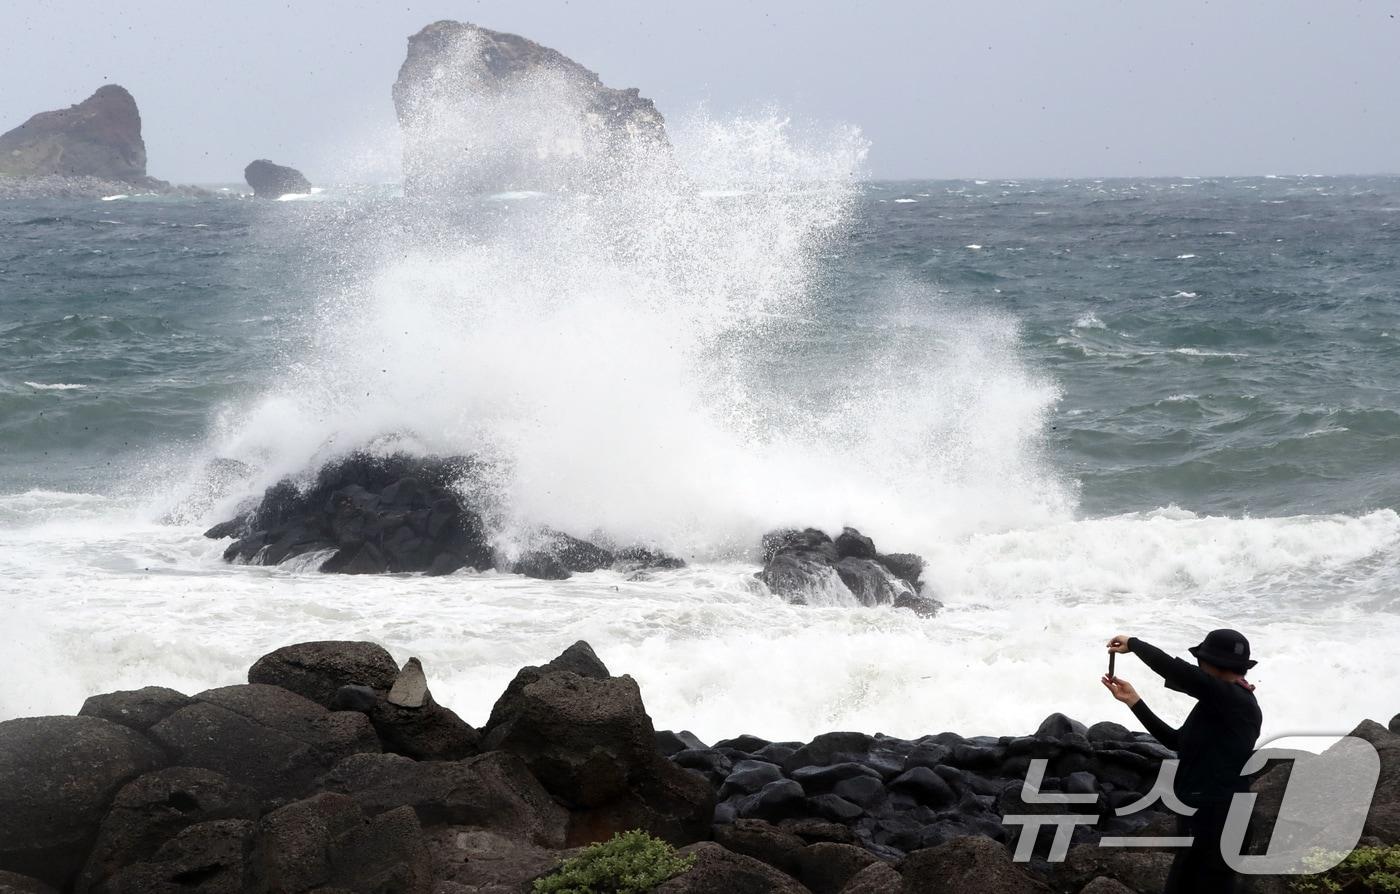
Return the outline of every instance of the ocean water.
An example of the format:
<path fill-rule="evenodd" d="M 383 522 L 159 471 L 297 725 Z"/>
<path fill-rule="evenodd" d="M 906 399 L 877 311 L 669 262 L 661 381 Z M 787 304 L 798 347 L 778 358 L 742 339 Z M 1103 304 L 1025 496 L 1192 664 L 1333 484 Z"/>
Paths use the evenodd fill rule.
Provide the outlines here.
<path fill-rule="evenodd" d="M 798 140 L 777 121 L 699 122 L 676 137 L 679 159 L 637 165 L 624 180 L 587 194 L 512 193 L 427 204 L 385 188 L 334 189 L 291 202 L 146 197 L 0 204 L 0 610 L 5 620 L 0 717 L 75 711 L 88 693 L 160 683 L 187 691 L 236 682 L 258 655 L 293 640 L 366 637 L 423 660 L 436 697 L 478 724 L 515 670 L 587 638 L 613 670 L 635 676 L 658 727 L 800 739 L 822 731 L 1024 733 L 1054 710 L 1086 720 L 1132 720 L 1099 686 L 1105 639 L 1124 631 L 1182 651 L 1213 626 L 1235 626 L 1251 637 L 1266 734 L 1346 731 L 1364 716 L 1387 720 L 1400 706 L 1400 355 L 1400 178 L 1295 178 L 870 182 L 859 179 L 861 144 L 850 134 Z M 503 545 L 534 523 L 656 542 L 687 557 L 689 568 L 636 581 L 604 571 L 553 584 L 498 574 L 345 578 L 302 568 L 228 567 L 201 531 L 276 479 L 359 447 L 489 454 L 503 468 Z M 754 580 L 760 534 L 792 525 L 859 526 L 884 549 L 921 552 L 945 609 L 934 618 L 840 604 L 789 606 Z M 1128 658 L 1118 669 L 1169 717 L 1187 706 Z"/>

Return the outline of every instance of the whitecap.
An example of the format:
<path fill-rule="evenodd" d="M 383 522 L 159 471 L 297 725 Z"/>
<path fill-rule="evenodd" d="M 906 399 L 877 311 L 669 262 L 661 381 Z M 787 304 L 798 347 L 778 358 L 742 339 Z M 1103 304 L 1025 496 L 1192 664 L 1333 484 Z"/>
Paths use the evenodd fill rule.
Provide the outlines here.
<path fill-rule="evenodd" d="M 1091 312 L 1078 318 L 1074 323 L 1074 328 L 1087 329 L 1106 329 L 1105 324 L 1093 313 Z"/>
<path fill-rule="evenodd" d="M 1243 353 L 1219 351 L 1211 351 L 1188 347 L 1172 349 L 1170 353 L 1188 356 L 1241 358 L 1249 356 Z"/>
<path fill-rule="evenodd" d="M 963 247 L 967 249 L 972 250 L 980 250 L 984 247 L 979 244 L 969 244 Z"/>
<path fill-rule="evenodd" d="M 990 182 L 986 180 L 974 180 L 973 182 L 977 185 L 986 185 Z"/>
<path fill-rule="evenodd" d="M 895 203 L 903 204 L 910 203 L 916 203 L 918 200 L 911 198 L 900 198 L 895 200 L 894 199 Z"/>
<path fill-rule="evenodd" d="M 523 200 L 543 197 L 547 194 L 539 191 L 521 190 L 514 191 L 506 191 L 489 195 L 487 198 L 493 201 L 506 201 Z"/>
<path fill-rule="evenodd" d="M 1186 291 L 1179 291 L 1168 297 L 1175 299 L 1193 299 L 1199 297 L 1198 293 Z"/>
<path fill-rule="evenodd" d="M 61 391 L 86 389 L 89 386 L 82 384 L 58 383 L 49 384 L 30 381 L 25 381 L 24 384 L 36 390 L 46 390 Z"/>
<path fill-rule="evenodd" d="M 1177 255 L 1177 259 L 1190 259 L 1195 258 L 1198 256 L 1192 253 L 1188 253 L 1184 254 Z"/>
<path fill-rule="evenodd" d="M 114 195 L 101 197 L 101 201 L 114 201 L 129 198 L 129 194 L 118 194 Z"/>

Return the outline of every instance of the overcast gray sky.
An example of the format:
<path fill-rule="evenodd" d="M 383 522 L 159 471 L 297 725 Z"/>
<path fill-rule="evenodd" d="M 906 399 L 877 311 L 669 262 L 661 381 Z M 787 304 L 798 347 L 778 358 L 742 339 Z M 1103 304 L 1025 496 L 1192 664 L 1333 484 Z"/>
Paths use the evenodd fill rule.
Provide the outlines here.
<path fill-rule="evenodd" d="M 68 106 L 109 81 L 128 87 L 141 107 L 151 175 L 179 182 L 239 181 L 244 164 L 259 156 L 302 167 L 312 179 L 393 177 L 391 86 L 411 32 L 436 19 L 453 18 L 520 34 L 560 50 L 595 71 L 611 86 L 638 86 L 665 113 L 680 114 L 704 102 L 718 115 L 775 104 L 799 119 L 857 124 L 872 142 L 869 170 L 876 177 L 995 177 L 1397 172 L 1400 157 L 1400 3 L 1369 0 L 982 0 L 978 2 L 847 2 L 731 0 L 679 4 L 646 0 L 363 2 L 0 0 L 0 130 L 10 129 L 36 111 Z"/>

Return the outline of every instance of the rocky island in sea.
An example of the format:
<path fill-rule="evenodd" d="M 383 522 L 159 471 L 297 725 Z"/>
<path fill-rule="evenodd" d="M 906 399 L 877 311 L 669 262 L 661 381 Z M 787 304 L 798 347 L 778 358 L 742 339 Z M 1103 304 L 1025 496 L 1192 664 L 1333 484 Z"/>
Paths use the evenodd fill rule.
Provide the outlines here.
<path fill-rule="evenodd" d="M 244 171 L 245 182 L 253 189 L 255 197 L 260 198 L 276 199 L 289 194 L 304 194 L 310 192 L 312 187 L 310 181 L 298 170 L 288 166 L 280 165 L 266 159 L 258 159 L 247 165 Z"/>
<path fill-rule="evenodd" d="M 147 175 L 145 145 L 141 131 L 141 119 L 135 100 L 125 88 L 115 84 L 104 85 L 83 101 L 65 109 L 41 112 L 0 136 L 0 198 L 101 196 L 133 192 L 170 192 L 171 184 Z"/>
<path fill-rule="evenodd" d="M 508 191 L 551 190 L 588 183 L 599 184 L 623 173 L 630 151 L 667 145 L 663 116 L 636 88 L 618 89 L 604 85 L 597 74 L 559 52 L 517 35 L 495 31 L 472 24 L 445 20 L 430 24 L 409 38 L 407 54 L 393 85 L 393 99 L 403 137 L 403 175 L 406 194 L 441 197 Z"/>

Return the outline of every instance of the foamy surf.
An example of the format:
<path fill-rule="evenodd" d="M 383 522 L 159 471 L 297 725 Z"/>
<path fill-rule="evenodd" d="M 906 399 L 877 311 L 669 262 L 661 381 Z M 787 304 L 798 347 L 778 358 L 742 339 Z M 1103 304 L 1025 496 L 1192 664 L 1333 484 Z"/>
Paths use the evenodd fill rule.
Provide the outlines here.
<path fill-rule="evenodd" d="M 1356 678 L 1393 679 L 1400 659 L 1389 645 L 1400 632 L 1395 616 L 1368 614 L 1368 599 L 1389 599 L 1400 549 L 1400 519 L 1394 512 L 1285 519 L 1211 519 L 1173 510 L 1089 520 L 923 546 L 946 610 L 929 620 L 901 611 L 789 605 L 765 592 L 749 563 L 705 564 L 636 581 L 604 571 L 553 584 L 507 575 L 344 577 L 286 568 L 228 567 L 217 558 L 222 548 L 191 527 L 114 522 L 110 507 L 106 519 L 0 526 L 0 591 L 14 611 L 7 670 L 16 682 L 0 695 L 0 717 L 73 711 L 92 692 L 157 684 L 188 691 L 237 682 L 253 659 L 279 645 L 307 639 L 369 639 L 383 642 L 400 661 L 414 654 L 425 662 L 436 697 L 478 725 L 517 667 L 551 657 L 575 639 L 587 639 L 613 669 L 635 676 L 658 727 L 689 728 L 710 740 L 744 731 L 799 740 L 835 728 L 913 736 L 949 729 L 966 734 L 1021 733 L 1056 709 L 1087 721 L 1130 718 L 1101 691 L 1102 643 L 1112 632 L 1134 632 L 1181 653 L 1206 629 L 1228 622 L 1248 631 L 1261 664 L 1255 672 L 1268 735 L 1346 731 L 1359 718 L 1394 710 L 1385 687 L 1355 687 Z M 1183 716 L 1188 701 L 1153 684 L 1151 675 L 1127 660 L 1118 665 L 1165 716 Z M 1318 583 L 1300 590 L 1300 575 Z"/>

